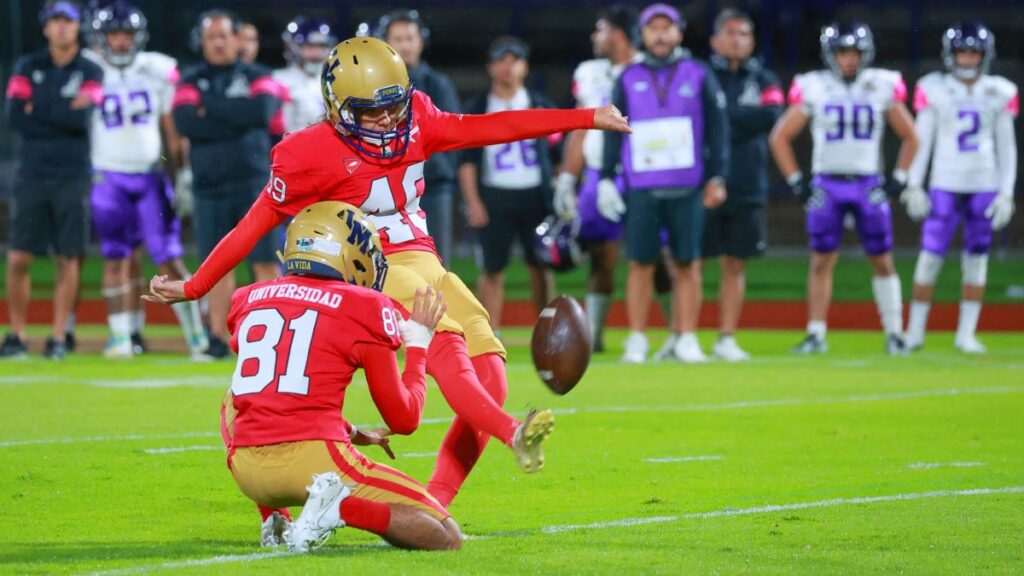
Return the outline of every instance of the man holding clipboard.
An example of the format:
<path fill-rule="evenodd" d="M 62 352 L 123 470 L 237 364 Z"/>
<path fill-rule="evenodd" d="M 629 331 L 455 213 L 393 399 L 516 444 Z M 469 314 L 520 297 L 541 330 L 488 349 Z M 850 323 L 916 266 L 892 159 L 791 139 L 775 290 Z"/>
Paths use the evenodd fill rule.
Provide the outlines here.
<path fill-rule="evenodd" d="M 613 90 L 613 103 L 631 118 L 632 135 L 606 134 L 597 205 L 604 217 L 617 222 L 625 215 L 625 234 L 629 267 L 626 294 L 630 334 L 625 343 L 624 363 L 645 363 L 649 346 L 644 333 L 651 301 L 655 266 L 661 255 L 662 231 L 666 229 L 676 277 L 675 308 L 680 312 L 673 355 L 688 364 L 707 361 L 695 336 L 702 298 L 701 275 L 699 264 L 705 207 L 713 208 L 725 201 L 729 150 L 728 123 L 725 97 L 711 69 L 681 47 L 684 22 L 675 8 L 661 3 L 648 6 L 639 16 L 645 53 L 643 61 L 626 67 Z M 625 202 L 612 180 L 620 170 L 625 180 Z"/>

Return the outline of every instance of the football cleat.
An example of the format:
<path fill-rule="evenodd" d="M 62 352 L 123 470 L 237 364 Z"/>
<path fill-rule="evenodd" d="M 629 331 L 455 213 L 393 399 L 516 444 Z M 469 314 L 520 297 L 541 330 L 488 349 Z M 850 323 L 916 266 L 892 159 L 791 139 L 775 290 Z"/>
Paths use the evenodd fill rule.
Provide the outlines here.
<path fill-rule="evenodd" d="M 987 353 L 987 349 L 985 345 L 980 342 L 974 335 L 961 338 L 958 338 L 954 345 L 956 349 L 968 354 L 983 354 Z"/>
<path fill-rule="evenodd" d="M 909 352 L 908 348 L 902 336 L 894 333 L 886 336 L 885 349 L 886 354 L 892 356 L 906 356 Z"/>
<path fill-rule="evenodd" d="M 209 346 L 202 352 L 202 356 L 207 360 L 223 360 L 229 358 L 230 354 L 230 351 L 227 344 L 222 340 L 215 336 L 209 336 Z"/>
<path fill-rule="evenodd" d="M 50 336 L 47 340 L 43 354 L 44 358 L 52 360 L 63 360 L 67 353 L 67 349 L 65 343 Z"/>
<path fill-rule="evenodd" d="M 686 334 L 680 336 L 676 342 L 674 351 L 676 358 L 685 363 L 703 363 L 707 362 L 707 358 L 700 346 L 699 342 L 694 334 Z"/>
<path fill-rule="evenodd" d="M 308 498 L 297 520 L 291 525 L 291 529 L 285 538 L 291 552 L 304 553 L 322 546 L 335 530 L 346 525 L 340 518 L 340 506 L 342 501 L 350 495 L 350 489 L 335 472 L 329 472 L 322 474 L 314 474 L 312 484 L 307 487 Z"/>
<path fill-rule="evenodd" d="M 133 353 L 139 355 L 145 354 L 149 352 L 149 348 L 148 344 L 139 332 L 133 332 L 130 337 L 132 346 Z"/>
<path fill-rule="evenodd" d="M 676 360 L 677 358 L 675 350 L 680 335 L 671 332 L 663 344 L 653 356 L 653 360 L 660 362 L 667 361 Z"/>
<path fill-rule="evenodd" d="M 803 341 L 791 349 L 791 353 L 801 355 L 823 354 L 828 351 L 828 346 L 824 339 L 822 339 L 815 335 L 810 333 L 805 336 Z"/>
<path fill-rule="evenodd" d="M 13 359 L 26 357 L 28 352 L 26 343 L 20 339 L 17 335 L 8 333 L 5 338 L 2 345 L 0 345 L 0 358 L 9 358 Z"/>
<path fill-rule="evenodd" d="M 260 541 L 262 547 L 272 547 L 283 546 L 288 543 L 286 537 L 292 529 L 292 522 L 278 511 L 275 511 L 264 521 L 261 527 L 261 536 Z"/>
<path fill-rule="evenodd" d="M 75 352 L 77 345 L 77 341 L 74 332 L 69 331 L 65 333 L 64 342 L 64 346 L 67 352 Z"/>
<path fill-rule="evenodd" d="M 103 352 L 103 357 L 111 359 L 120 359 L 133 357 L 134 353 L 134 347 L 133 342 L 129 339 L 117 339 L 111 336 Z"/>
<path fill-rule="evenodd" d="M 750 360 L 751 356 L 739 346 L 735 338 L 731 336 L 723 336 L 716 341 L 713 347 L 713 355 L 717 358 L 729 362 L 740 362 Z"/>
<path fill-rule="evenodd" d="M 637 332 L 633 332 L 627 338 L 624 344 L 625 349 L 621 361 L 627 364 L 642 364 L 646 362 L 648 351 L 648 342 L 646 337 L 643 333 Z"/>
<path fill-rule="evenodd" d="M 527 473 L 533 473 L 542 469 L 544 465 L 544 458 L 541 445 L 554 428 L 554 414 L 549 410 L 531 410 L 524 421 L 516 429 L 512 444 L 512 448 L 523 471 Z"/>

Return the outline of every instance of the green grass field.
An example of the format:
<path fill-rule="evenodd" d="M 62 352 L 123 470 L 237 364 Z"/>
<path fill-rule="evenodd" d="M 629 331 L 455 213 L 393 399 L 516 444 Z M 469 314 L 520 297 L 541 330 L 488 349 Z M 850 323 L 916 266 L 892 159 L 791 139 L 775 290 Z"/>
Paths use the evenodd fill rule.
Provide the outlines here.
<path fill-rule="evenodd" d="M 952 334 L 931 335 L 927 351 L 909 358 L 885 358 L 877 333 L 832 333 L 830 355 L 806 360 L 784 353 L 800 336 L 789 332 L 748 332 L 741 341 L 756 357 L 747 364 L 617 366 L 623 332 L 612 333 L 610 353 L 596 358 L 584 381 L 569 396 L 554 397 L 541 385 L 528 363 L 527 331 L 508 330 L 511 355 L 509 409 L 520 413 L 531 406 L 556 408 L 559 420 L 548 444 L 546 470 L 532 477 L 519 474 L 510 452 L 493 443 L 451 509 L 470 538 L 458 553 L 408 553 L 382 546 L 373 536 L 341 529 L 322 550 L 302 558 L 258 548 L 258 516 L 226 471 L 218 433 L 218 405 L 233 368 L 228 364 L 192 364 L 173 356 L 155 356 L 122 363 L 76 355 L 57 365 L 35 359 L 0 364 L 0 520 L 4 543 L 0 553 L 1 574 L 451 574 L 690 574 L 770 573 L 775 574 L 1013 574 L 1024 568 L 1024 336 L 985 334 L 990 355 L 972 358 L 952 352 Z M 432 385 L 423 426 L 414 436 L 394 440 L 399 468 L 425 481 L 450 413 Z M 345 407 L 356 423 L 377 422 L 364 382 L 355 382 Z"/>
<path fill-rule="evenodd" d="M 802 300 L 806 295 L 807 257 L 773 257 L 750 261 L 747 277 L 748 300 Z M 869 267 L 864 257 L 849 253 L 841 258 L 836 270 L 834 281 L 836 301 L 872 301 Z M 1011 258 L 1001 261 L 994 257 L 990 261 L 986 302 L 1022 302 L 1021 298 L 1007 295 L 1007 287 L 1024 285 L 1024 258 Z M 938 281 L 935 300 L 939 302 L 953 302 L 959 300 L 960 272 L 958 257 L 950 256 Z M 520 260 L 515 260 L 506 272 L 506 298 L 513 300 L 528 300 L 530 296 L 527 273 Z M 88 258 L 82 278 L 84 298 L 99 298 L 103 262 L 97 257 Z M 556 277 L 559 292 L 581 297 L 585 292 L 588 271 L 583 267 Z M 33 292 L 36 298 L 51 298 L 53 289 L 53 266 L 43 259 L 35 265 Z M 452 269 L 472 287 L 479 272 L 472 258 L 457 258 L 452 263 Z M 915 262 L 914 257 L 901 257 L 897 259 L 898 272 L 902 278 L 905 298 L 909 298 Z M 710 299 L 717 294 L 719 274 L 717 261 L 708 261 L 704 276 L 705 291 Z M 616 299 L 622 299 L 627 268 L 624 263 L 618 269 Z M 245 267 L 240 267 L 237 274 L 240 283 L 247 283 L 250 277 Z M 155 273 L 155 269 L 147 265 L 147 278 Z M 193 271 L 198 263 L 191 259 L 188 264 Z M 5 283 L 0 281 L 0 289 L 5 290 Z"/>

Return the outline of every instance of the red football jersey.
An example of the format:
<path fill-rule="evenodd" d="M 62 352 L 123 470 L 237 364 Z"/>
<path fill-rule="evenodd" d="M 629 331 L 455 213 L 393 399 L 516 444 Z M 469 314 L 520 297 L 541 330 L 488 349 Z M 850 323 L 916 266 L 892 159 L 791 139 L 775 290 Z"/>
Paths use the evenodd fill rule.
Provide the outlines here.
<path fill-rule="evenodd" d="M 360 208 L 376 226 L 381 236 L 385 255 L 401 251 L 418 250 L 436 253 L 419 200 L 424 190 L 424 163 L 432 154 L 546 136 L 554 133 L 594 128 L 594 109 L 536 109 L 498 112 L 480 115 L 451 114 L 437 109 L 425 93 L 413 92 L 410 141 L 403 155 L 389 159 L 379 159 L 360 153 L 347 143 L 329 122 L 325 121 L 288 135 L 271 151 L 271 178 L 250 211 L 218 245 L 185 285 L 185 293 L 190 300 L 203 296 L 244 258 L 262 236 L 309 204 L 329 200 L 346 202 Z"/>
<path fill-rule="evenodd" d="M 248 446 L 314 439 L 348 442 L 348 431 L 342 416 L 345 390 L 371 348 L 384 347 L 391 355 L 402 344 L 397 322 L 402 318 L 400 305 L 381 293 L 342 282 L 296 276 L 287 276 L 274 281 L 258 283 L 239 289 L 234 293 L 227 326 L 232 333 L 231 346 L 239 355 L 231 386 L 237 413 L 234 423 L 233 446 Z"/>

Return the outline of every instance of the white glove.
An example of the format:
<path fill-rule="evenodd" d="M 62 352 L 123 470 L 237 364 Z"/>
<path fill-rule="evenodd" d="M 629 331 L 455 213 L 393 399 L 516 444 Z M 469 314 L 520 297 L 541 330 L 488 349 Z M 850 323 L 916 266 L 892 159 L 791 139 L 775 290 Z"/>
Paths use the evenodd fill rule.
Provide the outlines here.
<path fill-rule="evenodd" d="M 554 185 L 553 206 L 555 214 L 560 218 L 566 220 L 572 220 L 576 218 L 578 214 L 577 206 L 576 191 L 577 178 L 568 172 L 562 172 L 557 177 Z"/>
<path fill-rule="evenodd" d="M 408 349 L 409 348 L 428 348 L 433 336 L 434 331 L 415 321 L 402 319 L 398 323 L 399 331 Z"/>
<path fill-rule="evenodd" d="M 985 216 L 991 220 L 992 228 L 997 231 L 1003 229 L 1009 222 L 1015 210 L 1015 207 L 1012 196 L 1008 195 L 1000 194 L 993 201 L 985 211 Z"/>
<path fill-rule="evenodd" d="M 176 215 L 180 218 L 185 218 L 191 215 L 194 209 L 193 184 L 193 174 L 191 168 L 182 168 L 177 171 L 175 175 L 174 194 L 171 203 Z"/>
<path fill-rule="evenodd" d="M 597 204 L 598 212 L 606 219 L 613 222 L 619 222 L 626 211 L 626 206 L 618 189 L 613 180 L 609 179 L 603 179 L 599 181 L 597 189 Z"/>
<path fill-rule="evenodd" d="M 905 207 L 910 218 L 916 222 L 918 222 L 928 217 L 931 211 L 931 204 L 929 196 L 920 186 L 909 186 L 900 194 L 900 201 Z"/>

